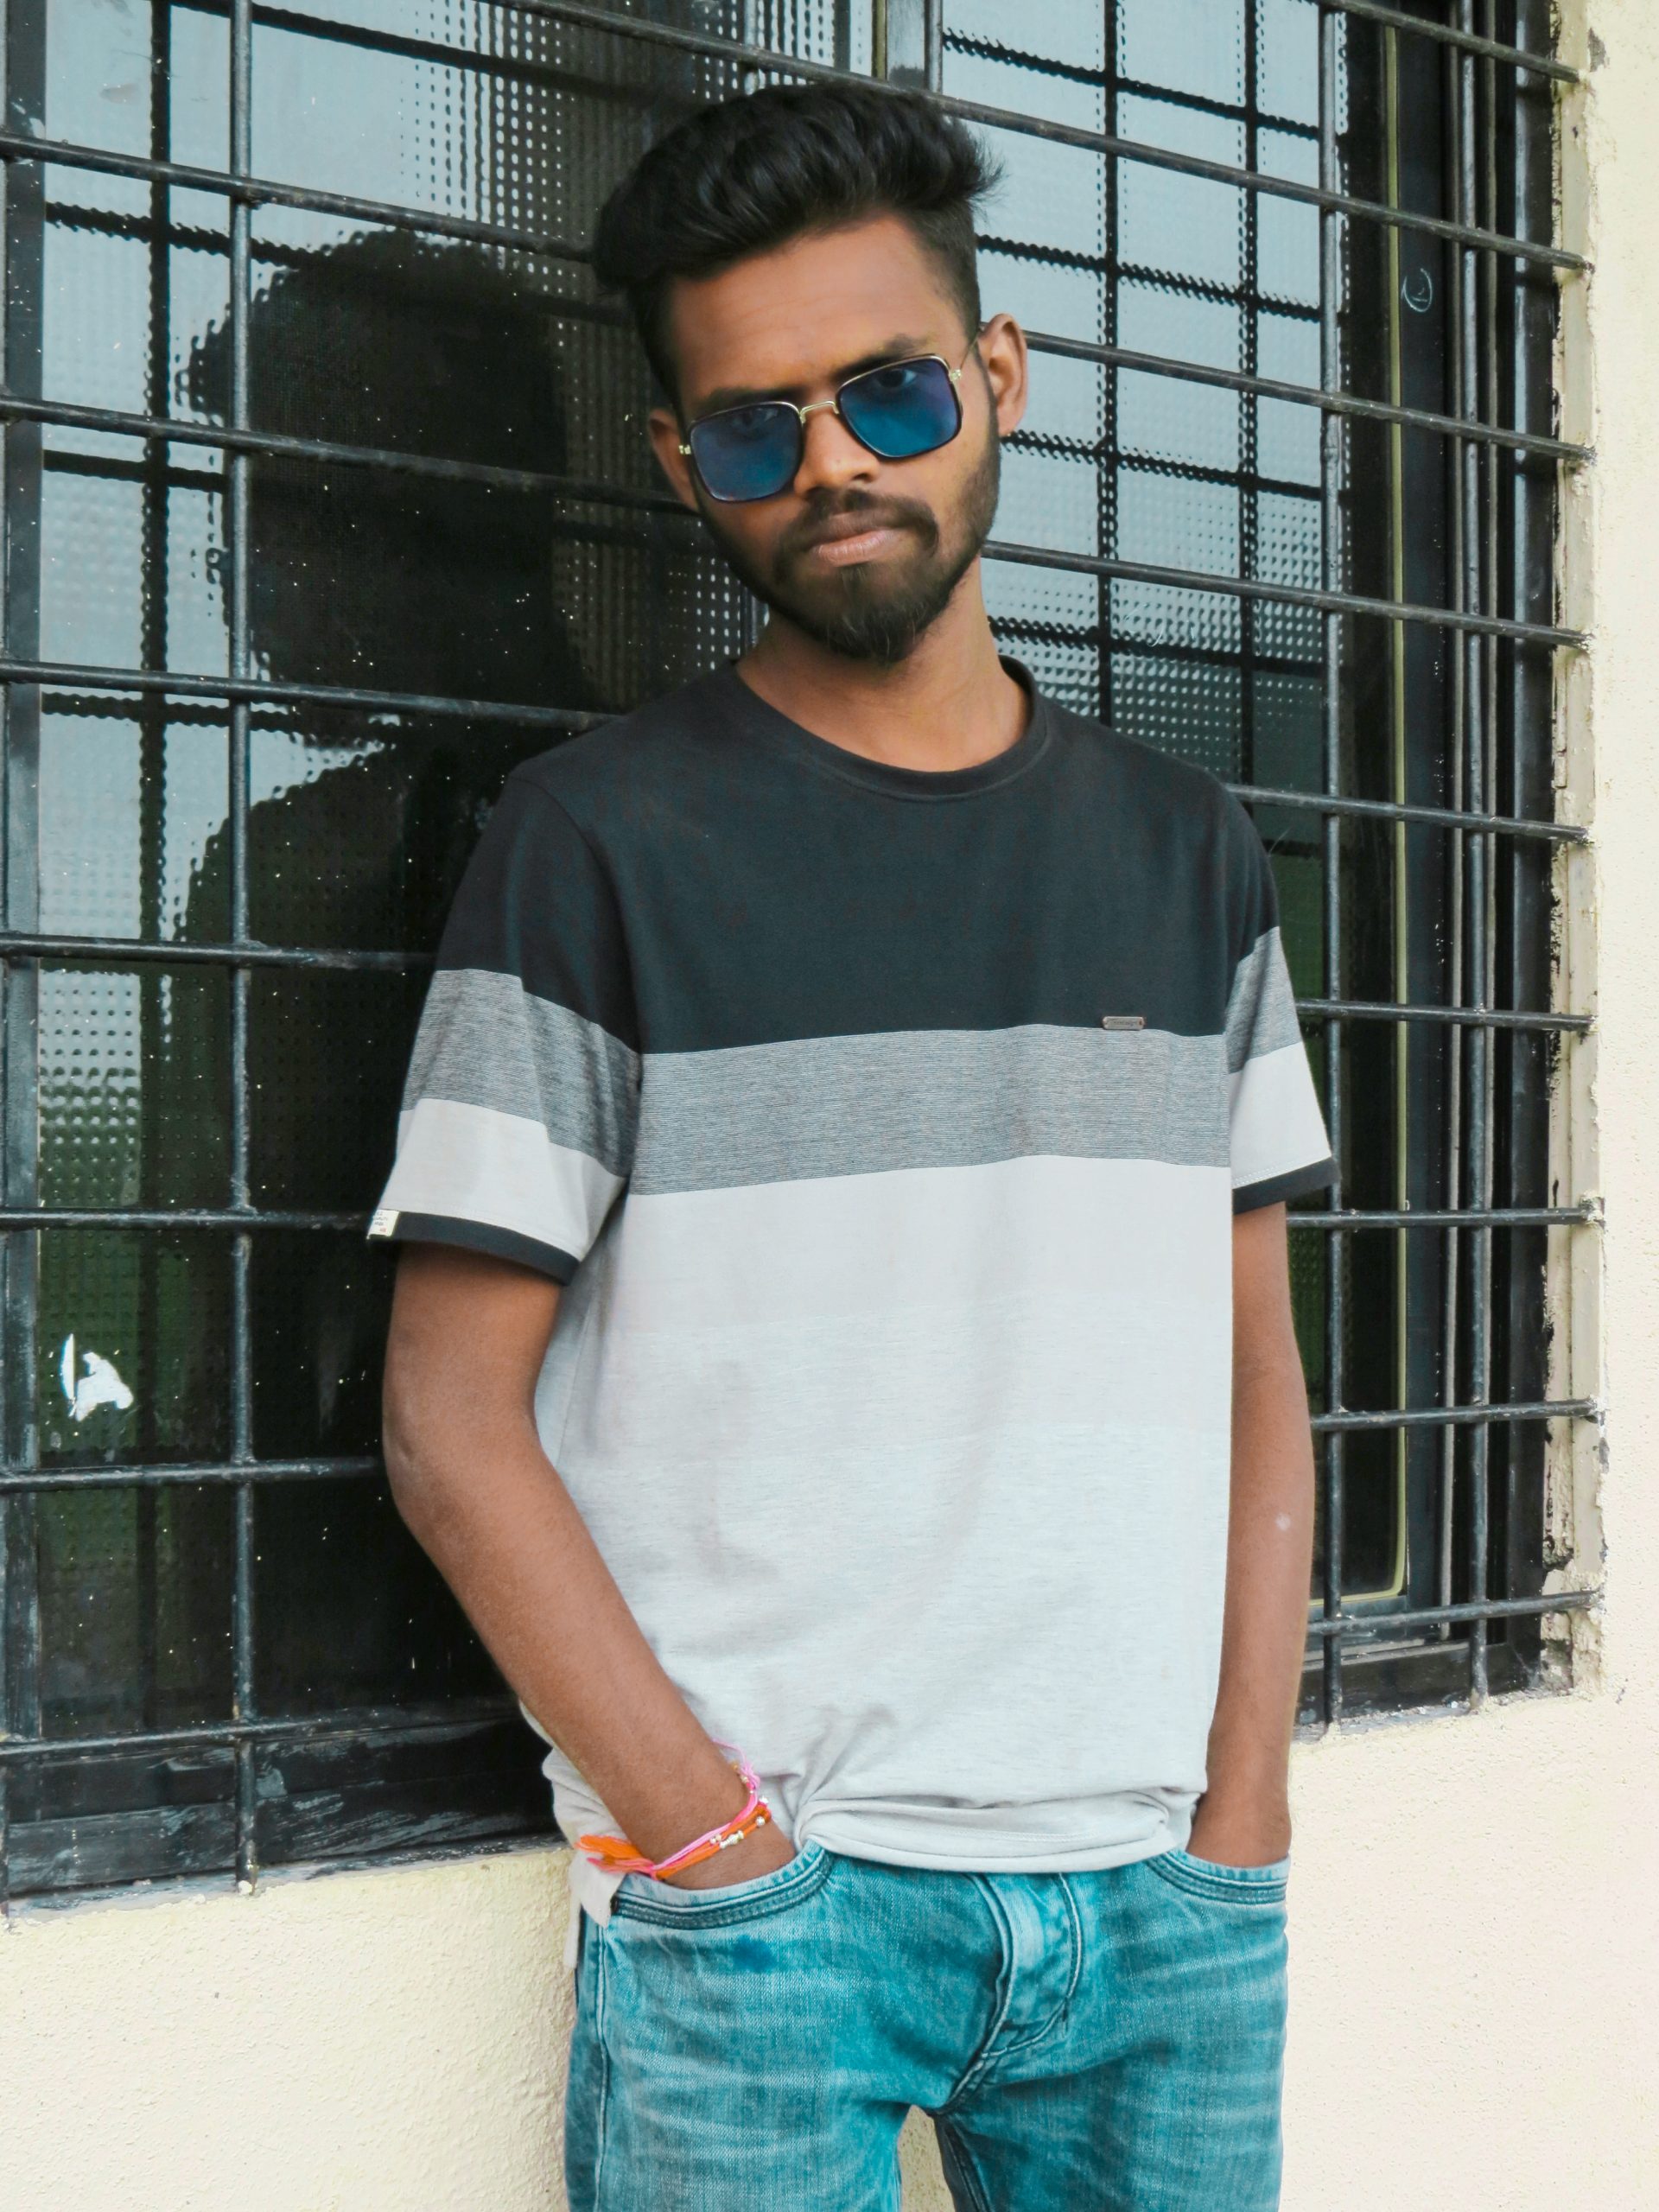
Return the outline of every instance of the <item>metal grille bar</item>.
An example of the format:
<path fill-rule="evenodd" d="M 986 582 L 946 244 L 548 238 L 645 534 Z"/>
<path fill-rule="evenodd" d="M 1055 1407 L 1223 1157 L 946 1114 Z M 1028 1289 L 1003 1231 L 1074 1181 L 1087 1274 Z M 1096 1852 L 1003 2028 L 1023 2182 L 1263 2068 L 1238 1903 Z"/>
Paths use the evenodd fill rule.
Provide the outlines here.
<path fill-rule="evenodd" d="M 1391 1612 L 1385 1616 L 1345 1614 L 1334 1619 L 1317 1618 L 1310 1622 L 1310 1632 L 1323 1638 L 1360 1637 L 1364 1632 L 1360 1624 L 1368 1624 L 1373 1638 L 1384 1626 L 1390 1637 L 1403 1630 L 1587 1611 L 1599 1606 L 1605 1592 L 1602 1585 L 1564 1589 L 1537 1597 L 1490 1601 L 1483 1605 L 1460 1605 Z"/>
<path fill-rule="evenodd" d="M 693 519 L 671 494 L 600 480 L 255 430 L 0 392 L 0 416 L 225 451 L 241 450 L 272 457 L 368 467 L 507 489 L 548 493 L 568 500 L 643 510 L 692 524 Z M 1593 459 L 1592 448 L 1535 434 L 1490 425 L 1459 426 L 1456 417 L 1346 394 L 1326 395 L 1312 387 L 1117 346 L 1102 345 L 1040 332 L 1027 332 L 1027 345 L 1039 352 L 1235 391 L 1243 397 L 1306 405 L 1358 420 L 1398 424 L 1432 434 L 1465 436 L 1551 463 L 1580 466 Z"/>
<path fill-rule="evenodd" d="M 290 1209 L 257 1209 L 245 1202 L 223 1208 L 10 1207 L 0 1209 L 0 1232 L 94 1229 L 100 1231 L 194 1230 L 227 1229 L 242 1236 L 255 1230 L 353 1232 L 367 1229 L 367 1211 Z M 234 963 L 232 974 L 242 971 L 246 963 Z"/>
<path fill-rule="evenodd" d="M 1576 1399 L 1532 1402 L 1496 1402 L 1483 1401 L 1466 1404 L 1359 1411 L 1345 1410 L 1313 1415 L 1315 1433 L 1350 1433 L 1360 1431 L 1395 1432 L 1410 1428 L 1469 1427 L 1478 1438 L 1492 1426 L 1510 1422 L 1546 1422 L 1561 1420 L 1595 1420 L 1602 1410 L 1593 1400 Z"/>
<path fill-rule="evenodd" d="M 370 1217 L 368 1211 L 232 1207 L 82 1208 L 0 1206 L 0 1232 L 66 1230 L 194 1231 L 231 1229 L 239 1235 L 257 1230 L 344 1233 L 365 1232 Z M 1446 1228 L 1478 1224 L 1508 1227 L 1562 1225 L 1599 1222 L 1599 1210 L 1589 1203 L 1569 1207 L 1460 1208 L 1417 1211 L 1403 1209 L 1294 1211 L 1288 1217 L 1293 1227 L 1332 1230 Z M 1373 1009 L 1377 1019 L 1398 1020 L 1399 1009 L 1390 1007 Z"/>
<path fill-rule="evenodd" d="M 169 161 L 143 158 L 79 143 L 49 140 L 16 130 L 0 131 L 0 162 L 49 163 L 225 198 L 234 207 L 270 206 L 326 215 L 576 263 L 585 260 L 585 248 L 576 241 L 513 226 L 487 223 L 367 198 L 315 190 Z"/>
<path fill-rule="evenodd" d="M 265 681 L 234 672 L 224 677 L 97 667 L 0 657 L 0 681 L 67 690 L 98 689 L 158 694 L 188 699 L 224 700 L 240 705 L 260 703 L 359 709 L 470 720 L 492 720 L 570 732 L 583 730 L 603 718 L 587 712 L 505 702 L 457 699 L 442 695 L 408 694 L 353 687 Z"/>
<path fill-rule="evenodd" d="M 1593 448 L 1498 425 L 1465 424 L 1455 416 L 1336 391 L 1327 391 L 1278 379 L 1116 346 L 1108 346 L 1040 332 L 1027 332 L 1027 344 L 1036 351 L 1232 391 L 1243 397 L 1316 406 L 1325 414 L 1469 439 L 1545 461 L 1573 466 L 1586 464 L 1594 459 Z"/>
<path fill-rule="evenodd" d="M 276 1484 L 382 1476 L 385 1464 L 377 1455 L 349 1454 L 284 1459 L 102 1464 L 46 1468 L 32 1464 L 0 1468 L 0 1495 L 50 1491 L 137 1489 L 234 1483 Z M 1402 1228 L 1438 1230 L 1489 1219 L 1497 1227 L 1598 1225 L 1599 1217 L 1592 1207 L 1575 1209 L 1499 1209 L 1491 1215 L 1398 1215 L 1385 1211 L 1336 1216 L 1312 1212 L 1291 1216 L 1291 1228 L 1339 1231 Z M 1315 1416 L 1316 1425 L 1324 1433 L 1338 1433 L 1352 1427 L 1453 1426 L 1477 1409 L 1481 1419 L 1497 1421 L 1598 1418 L 1600 1409 L 1590 1400 L 1468 1408 L 1430 1408 Z"/>
<path fill-rule="evenodd" d="M 1339 1726 L 1343 1714 L 1342 1644 L 1345 1459 L 1343 1434 L 1338 1430 L 1328 1440 L 1319 1472 L 1323 1487 L 1324 1542 L 1319 1561 L 1322 1648 L 1319 1711 L 1327 1726 Z M 1319 217 L 1320 385 L 1328 395 L 1341 388 L 1339 315 L 1344 270 L 1340 220 L 1328 204 Z M 1323 418 L 1320 454 L 1321 569 L 1327 591 L 1339 588 L 1343 574 L 1342 543 L 1344 453 L 1340 418 L 1328 412 Z M 1322 951 L 1327 997 L 1342 997 L 1343 883 L 1339 819 L 1327 813 L 1321 823 Z M 1342 777 L 1340 697 L 1343 667 L 1341 625 L 1333 609 L 1327 608 L 1322 627 L 1322 767 L 1327 798 L 1339 791 Z M 1345 1400 L 1346 1255 L 1340 1237 L 1327 1243 L 1325 1276 L 1326 1406 L 1341 1408 Z M 1332 190 L 1340 174 L 1336 130 L 1340 97 L 1336 16 L 1327 10 L 1319 20 L 1319 172 L 1322 186 Z M 1326 1025 L 1323 1069 L 1325 1119 L 1338 1173 L 1326 1195 L 1332 1215 L 1343 1210 L 1345 1104 L 1339 1027 Z"/>
<path fill-rule="evenodd" d="M 252 1885 L 258 1869 L 257 1782 L 251 1731 L 257 1727 L 254 1663 L 255 1485 L 247 1478 L 236 1484 L 232 1623 L 233 1720 L 240 1732 L 236 1736 L 235 1872 L 238 1884 Z M 231 700 L 229 741 L 230 901 L 232 944 L 239 949 L 249 935 L 250 730 L 246 693 Z M 251 664 L 250 610 L 251 587 L 250 458 L 245 450 L 228 455 L 230 590 L 229 652 L 232 678 L 245 683 Z M 240 1468 L 253 1459 L 251 1271 L 252 1246 L 247 1229 L 239 1227 L 232 1246 L 232 1460 Z M 239 1211 L 251 1208 L 248 1049 L 251 969 L 239 957 L 232 967 L 232 1113 L 230 1184 L 232 1206 Z M 251 204 L 238 197 L 231 205 L 231 428 L 244 430 L 250 423 Z M 231 172 L 240 178 L 251 166 L 252 28 L 251 0 L 230 0 Z"/>
<path fill-rule="evenodd" d="M 37 1539 L 40 1503 L 26 1494 L 7 1497 L 0 1512 L 0 1735 L 26 1738 L 41 1734 Z M 19 173 L 8 166 L 0 175 L 6 283 L 0 289 L 4 382 L 13 389 L 40 391 L 42 335 L 40 302 L 43 257 L 43 186 L 39 171 Z M 34 687 L 10 683 L 0 690 L 3 724 L 3 918 L 11 925 L 28 926 L 38 919 L 39 863 L 36 831 L 41 695 Z M 38 429 L 3 424 L 3 544 L 0 546 L 0 643 L 7 652 L 38 653 L 40 627 Z M 38 1130 L 30 1109 L 29 1084 L 13 1077 L 34 1050 L 38 1014 L 39 971 L 15 964 L 4 969 L 0 1016 L 0 1077 L 4 1087 L 0 1184 L 8 1204 L 28 1204 L 38 1192 Z M 3 1281 L 4 1356 L 0 1364 L 5 1457 L 25 1465 L 39 1459 L 35 1370 L 38 1240 L 10 1236 L 0 1241 Z M 8 12 L 3 22 L 4 122 L 10 126 L 44 111 L 46 55 L 39 25 L 16 25 Z M 15 1799 L 8 1769 L 0 1764 L 0 1911 L 9 1904 Z"/>
<path fill-rule="evenodd" d="M 256 1745 L 327 1741 L 340 1743 L 429 1732 L 445 1732 L 517 1714 L 515 1700 L 496 1696 L 448 1701 L 437 1705 L 375 1707 L 315 1716 L 235 1719 L 226 1722 L 195 1724 L 174 1729 L 30 1740 L 0 1739 L 0 1766 L 43 1759 L 226 1748 L 236 1752 L 238 1770 Z"/>
<path fill-rule="evenodd" d="M 0 1769 L 43 1760 L 230 1749 L 240 1757 L 257 1744 L 346 1743 L 428 1732 L 446 1733 L 518 1715 L 517 1700 L 499 1697 L 461 1700 L 439 1705 L 368 1708 L 345 1713 L 196 1724 L 169 1730 L 29 1740 L 0 1739 Z M 1425 1609 L 1387 1616 L 1389 1630 L 1458 1621 L 1482 1624 L 1488 1619 L 1586 1610 L 1598 1605 L 1605 1592 L 1599 1586 L 1560 1590 L 1541 1598 L 1490 1601 L 1485 1605 Z M 1330 1639 L 1375 1637 L 1380 1623 L 1375 1615 L 1351 1614 L 1312 1623 L 1313 1631 Z"/>
<path fill-rule="evenodd" d="M 100 1464 L 46 1468 L 33 1465 L 0 1469 L 0 1495 L 66 1491 L 137 1489 L 257 1482 L 262 1484 L 384 1475 L 384 1462 L 377 1456 L 360 1454 L 296 1459 L 256 1459 L 237 1462 L 129 1463 L 118 1465 Z"/>
<path fill-rule="evenodd" d="M 1421 624 L 1427 627 L 1538 645 L 1580 648 L 1586 642 L 1583 633 L 1552 625 L 1284 583 L 992 539 L 983 547 L 986 559 L 1215 595 L 1240 601 Z M 569 728 L 589 727 L 596 716 L 505 702 L 456 701 L 340 687 L 261 682 L 234 672 L 226 677 L 0 658 L 0 678 L 60 688 L 164 690 L 185 697 L 215 697 L 442 714 Z"/>
<path fill-rule="evenodd" d="M 1321 8 L 1332 15 L 1346 15 L 1454 48 L 1465 54 L 1478 55 L 1566 85 L 1581 82 L 1580 72 L 1554 56 L 1504 43 L 1465 29 L 1419 16 L 1380 3 L 1380 0 L 1318 0 Z"/>
<path fill-rule="evenodd" d="M 160 693 L 183 699 L 222 700 L 498 721 L 580 733 L 609 718 L 601 712 L 329 685 L 30 660 L 0 654 L 0 680 L 65 691 L 106 690 L 118 692 Z M 1477 633 L 1493 626 L 1475 618 L 1276 588 L 1152 564 L 1058 555 L 989 543 L 985 549 L 988 557 L 1180 588 L 1210 591 L 1249 601 L 1304 606 L 1320 612 L 1372 613 Z M 1360 802 L 1332 793 L 1291 792 L 1274 793 L 1272 803 L 1314 807 L 1320 812 L 1375 811 L 1389 802 Z M 1518 623 L 1498 625 L 1503 634 L 1524 642 L 1578 645 L 1584 642 L 1576 633 Z M 1481 815 L 1483 823 L 1571 839 L 1574 826 L 1528 822 L 1492 812 Z M 1462 810 L 1410 809 L 1396 801 L 1393 810 L 1404 819 L 1408 811 L 1457 826 Z"/>
<path fill-rule="evenodd" d="M 1405 821 L 1451 832 L 1479 829 L 1498 835 L 1567 844 L 1588 843 L 1591 834 L 1586 826 L 1556 819 L 1484 813 L 1408 802 L 1361 798 L 1349 795 L 1231 782 L 1226 787 L 1246 804 L 1298 810 L 1324 816 L 1385 822 Z M 78 934 L 0 931 L 0 951 L 11 945 L 19 956 L 38 950 L 49 954 L 59 948 L 67 958 L 108 949 L 136 959 L 214 960 L 230 956 L 203 941 L 156 941 Z M 341 964 L 417 964 L 430 954 L 342 950 L 314 953 L 296 948 L 292 965 L 317 961 Z M 582 730 L 600 725 L 607 716 L 573 711 L 569 726 Z M 279 948 L 252 948 L 247 957 L 288 963 L 289 955 Z M 501 719 L 516 719 L 517 710 L 502 706 L 496 709 Z M 378 695 L 382 701 L 394 697 L 406 702 L 407 695 Z M 416 702 L 412 711 L 424 711 L 423 702 Z"/>
<path fill-rule="evenodd" d="M 1164 587 L 1204 591 L 1243 601 L 1417 623 L 1468 634 L 1576 649 L 1588 642 L 1581 632 L 1455 608 L 1438 608 L 1348 592 L 1331 593 L 1322 589 L 1185 569 L 1170 565 L 1117 559 L 992 540 L 983 547 L 986 558 Z"/>
<path fill-rule="evenodd" d="M 1317 0 L 1321 8 L 1487 56 L 1502 63 L 1568 84 L 1580 82 L 1580 72 L 1554 57 L 1532 53 L 1376 3 L 1378 0 Z M 1069 81 L 1108 84 L 1161 98 L 1173 103 L 1236 116 L 1243 111 L 1230 103 L 1175 92 L 1162 86 L 1141 84 L 1114 73 L 1011 48 L 996 40 L 946 30 L 944 41 L 948 49 L 1004 59 L 1055 74 Z M 1264 113 L 1262 118 L 1277 129 L 1295 129 L 1317 138 L 1317 130 Z"/>
<path fill-rule="evenodd" d="M 235 963 L 283 969 L 322 969 L 347 972 L 400 972 L 431 964 L 432 952 L 331 948 L 277 947 L 255 944 L 236 944 L 0 931 L 0 960 L 48 959 L 218 966 Z"/>
<path fill-rule="evenodd" d="M 315 1230 L 315 1233 L 355 1234 L 371 1224 L 365 1210 L 326 1210 L 322 1208 L 256 1208 L 252 1205 L 0 1205 L 0 1234 L 15 1230 L 233 1230 L 240 1237 L 252 1230 Z M 1600 1221 L 1596 1209 L 1587 1205 L 1459 1205 L 1436 1212 L 1411 1212 L 1404 1208 L 1378 1208 L 1351 1212 L 1295 1212 L 1288 1218 L 1296 1228 L 1446 1228 L 1490 1224 L 1495 1228 L 1539 1228 L 1576 1221 Z M 1486 1014 L 1481 1022 L 1519 1028 L 1562 1028 L 1569 1018 L 1517 1018 L 1506 1025 Z M 1366 1008 L 1380 1022 L 1399 1022 L 1398 1006 Z M 1430 1018 L 1446 1008 L 1414 1008 L 1418 1018 Z"/>

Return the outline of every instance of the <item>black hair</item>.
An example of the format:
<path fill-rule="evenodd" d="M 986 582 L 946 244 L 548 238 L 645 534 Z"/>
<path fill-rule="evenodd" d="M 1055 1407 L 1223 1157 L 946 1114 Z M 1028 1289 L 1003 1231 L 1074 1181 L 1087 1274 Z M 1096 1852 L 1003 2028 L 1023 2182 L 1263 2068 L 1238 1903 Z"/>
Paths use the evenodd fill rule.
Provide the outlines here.
<path fill-rule="evenodd" d="M 832 230 L 888 213 L 906 219 L 940 268 L 971 334 L 981 324 L 973 205 L 998 181 L 997 166 L 965 127 L 922 95 L 845 84 L 766 87 L 697 111 L 652 146 L 608 198 L 599 217 L 591 260 L 601 286 L 626 295 L 648 359 L 664 393 L 677 388 L 665 330 L 667 296 L 673 279 L 706 276 L 808 232 Z"/>

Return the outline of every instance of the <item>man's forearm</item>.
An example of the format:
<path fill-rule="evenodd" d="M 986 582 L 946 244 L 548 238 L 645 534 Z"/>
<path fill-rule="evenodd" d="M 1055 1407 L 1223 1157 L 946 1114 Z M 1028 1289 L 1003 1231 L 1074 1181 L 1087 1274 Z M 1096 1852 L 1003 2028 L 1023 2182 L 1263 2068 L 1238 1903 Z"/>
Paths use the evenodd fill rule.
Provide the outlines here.
<path fill-rule="evenodd" d="M 434 1438 L 431 1449 L 443 1455 L 443 1480 L 425 1485 L 425 1503 L 410 1497 L 405 1516 L 510 1683 L 614 1814 L 632 1841 L 652 1856 L 663 1856 L 741 1804 L 743 1789 L 650 1650 L 562 1484 L 533 1438 L 502 1428 L 468 1438 L 464 1450 L 453 1439 Z"/>
<path fill-rule="evenodd" d="M 1220 1680 L 1208 1745 L 1208 1784 L 1194 1822 L 1194 1847 L 1201 1855 L 1246 1864 L 1281 1856 L 1289 1847 L 1288 1764 L 1306 1637 L 1314 1496 L 1313 1451 L 1304 1380 L 1291 1326 L 1287 1292 L 1271 1270 L 1282 1262 L 1282 1219 L 1244 1230 L 1260 1249 L 1244 1256 L 1236 1294 L 1251 1303 L 1240 1315 L 1235 1367 L 1230 1506 Z"/>
<path fill-rule="evenodd" d="M 556 1306 L 556 1291 L 463 1255 L 421 1252 L 404 1258 L 388 1356 L 385 1395 L 385 1452 L 397 1504 L 514 1690 L 607 1806 L 632 1843 L 652 1858 L 664 1856 L 741 1808 L 744 1787 L 658 1661 L 537 1437 L 530 1388 Z M 722 1878 L 738 1878 L 740 1862 L 775 1853 L 777 1840 L 753 1836 L 721 1856 Z M 460 1313 L 467 1317 L 464 1344 L 455 1341 Z M 458 1281 L 474 1294 L 458 1306 Z"/>

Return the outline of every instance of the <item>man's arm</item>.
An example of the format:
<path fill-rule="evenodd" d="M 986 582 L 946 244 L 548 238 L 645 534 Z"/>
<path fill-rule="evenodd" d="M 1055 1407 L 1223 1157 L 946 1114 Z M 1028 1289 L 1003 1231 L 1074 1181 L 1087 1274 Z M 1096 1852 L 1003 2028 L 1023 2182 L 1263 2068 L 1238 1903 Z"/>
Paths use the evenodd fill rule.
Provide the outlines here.
<path fill-rule="evenodd" d="M 1208 1787 L 1198 1807 L 1189 1847 L 1195 1856 L 1239 1866 L 1270 1863 L 1289 1851 L 1288 1763 L 1306 1637 L 1314 1512 L 1313 1460 L 1305 1382 L 1294 1329 L 1289 1294 L 1286 1210 L 1281 1203 L 1236 1215 L 1233 1230 L 1234 1371 L 1230 1526 L 1219 1689 L 1208 1744 Z"/>
<path fill-rule="evenodd" d="M 632 1843 L 656 1859 L 741 1809 L 744 1787 L 661 1667 L 541 1445 L 533 1417 L 533 1391 L 558 1310 L 559 1287 L 531 1270 L 468 1251 L 413 1244 L 401 1255 L 387 1355 L 384 1398 L 385 1457 L 394 1497 L 403 1517 L 440 1570 L 512 1687 L 607 1806 Z M 793 1847 L 774 1823 L 672 1879 L 687 1889 L 725 1885 L 787 1862 Z"/>

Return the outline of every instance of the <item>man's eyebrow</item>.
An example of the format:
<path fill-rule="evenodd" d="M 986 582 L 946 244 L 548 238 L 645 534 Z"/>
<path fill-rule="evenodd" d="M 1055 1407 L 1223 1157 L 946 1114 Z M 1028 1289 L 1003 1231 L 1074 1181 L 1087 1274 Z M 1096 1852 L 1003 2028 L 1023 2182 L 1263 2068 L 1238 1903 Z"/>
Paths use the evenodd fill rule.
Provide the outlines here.
<path fill-rule="evenodd" d="M 835 369 L 827 380 L 832 391 L 851 377 L 892 362 L 929 354 L 936 349 L 924 338 L 899 335 L 868 353 Z M 785 399 L 798 402 L 798 395 L 805 387 L 798 385 L 765 388 L 728 385 L 717 387 L 701 400 L 696 411 L 698 416 L 770 400 Z"/>

